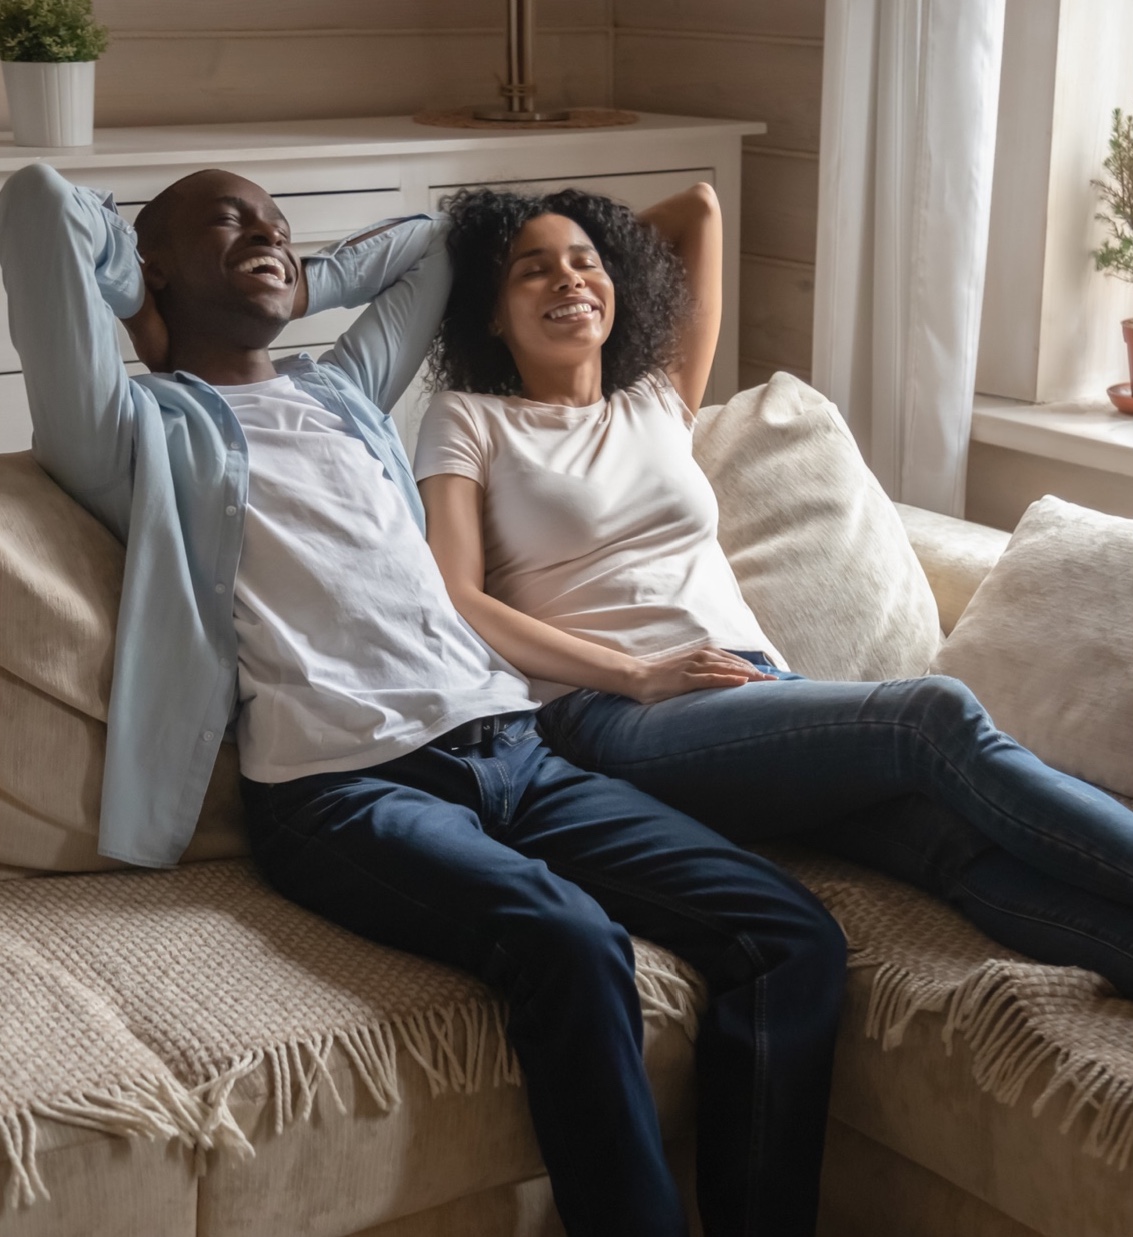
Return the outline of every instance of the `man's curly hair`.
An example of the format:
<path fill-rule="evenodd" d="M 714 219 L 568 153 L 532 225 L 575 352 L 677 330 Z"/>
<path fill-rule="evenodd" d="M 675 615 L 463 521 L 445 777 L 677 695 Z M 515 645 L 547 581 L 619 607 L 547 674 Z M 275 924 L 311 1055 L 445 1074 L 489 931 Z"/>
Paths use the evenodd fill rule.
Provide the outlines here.
<path fill-rule="evenodd" d="M 601 196 L 570 188 L 542 196 L 480 189 L 459 191 L 440 203 L 453 224 L 448 243 L 453 265 L 453 284 L 442 323 L 429 352 L 429 383 L 434 388 L 497 395 L 520 394 L 521 379 L 506 344 L 491 331 L 508 254 L 517 234 L 529 220 L 545 214 L 557 214 L 573 220 L 589 237 L 614 285 L 616 305 L 613 328 L 602 350 L 602 389 L 605 396 L 638 380 L 650 371 L 670 366 L 676 359 L 677 330 L 688 309 L 690 300 L 680 260 L 655 229 L 636 218 L 629 208 Z"/>

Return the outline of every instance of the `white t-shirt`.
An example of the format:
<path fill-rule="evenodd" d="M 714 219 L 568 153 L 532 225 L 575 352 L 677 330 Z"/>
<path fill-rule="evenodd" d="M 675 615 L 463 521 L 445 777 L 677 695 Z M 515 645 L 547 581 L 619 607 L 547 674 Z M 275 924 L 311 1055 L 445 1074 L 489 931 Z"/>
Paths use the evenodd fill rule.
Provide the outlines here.
<path fill-rule="evenodd" d="M 651 375 L 595 404 L 578 408 L 544 404 L 521 398 L 446 392 L 434 396 L 421 427 L 414 468 L 418 480 L 441 473 L 470 477 L 484 488 L 485 589 L 490 595 L 565 632 L 638 657 L 650 658 L 705 645 L 762 653 L 786 667 L 745 602 L 717 538 L 718 509 L 713 489 L 691 456 L 693 417 L 665 375 Z M 544 702 L 571 688 L 534 680 L 530 690 Z"/>
<path fill-rule="evenodd" d="M 249 495 L 234 601 L 241 707 L 236 732 L 243 774 L 257 781 L 279 782 L 314 773 L 363 768 L 402 756 L 474 717 L 536 708 L 523 680 L 487 648 L 455 612 L 433 558 L 400 492 L 345 421 L 296 387 L 288 376 L 259 383 L 217 389 L 231 406 L 246 435 L 249 455 Z"/>

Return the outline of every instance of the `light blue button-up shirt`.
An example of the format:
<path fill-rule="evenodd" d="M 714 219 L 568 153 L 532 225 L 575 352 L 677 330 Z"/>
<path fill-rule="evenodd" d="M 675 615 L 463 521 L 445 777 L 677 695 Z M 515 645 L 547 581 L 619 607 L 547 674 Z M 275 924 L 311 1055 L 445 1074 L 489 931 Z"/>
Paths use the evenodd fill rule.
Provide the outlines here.
<path fill-rule="evenodd" d="M 114 319 L 139 312 L 144 291 L 133 231 L 94 191 L 75 187 L 48 166 L 36 164 L 13 174 L 0 193 L 0 252 L 12 337 L 23 364 L 33 423 L 33 453 L 46 472 L 126 543 L 126 561 L 117 635 L 100 822 L 99 853 L 135 864 L 161 867 L 175 863 L 191 839 L 218 750 L 236 704 L 237 647 L 232 604 L 249 483 L 245 435 L 227 403 L 212 387 L 186 372 L 129 378 L 119 355 Z M 304 355 L 276 364 L 302 388 L 352 425 L 402 493 L 422 530 L 425 521 L 408 461 L 390 417 L 379 409 L 392 406 L 417 371 L 443 310 L 449 284 L 445 221 L 418 215 L 358 244 L 342 243 L 306 260 L 310 314 L 335 306 L 370 307 L 317 363 Z"/>

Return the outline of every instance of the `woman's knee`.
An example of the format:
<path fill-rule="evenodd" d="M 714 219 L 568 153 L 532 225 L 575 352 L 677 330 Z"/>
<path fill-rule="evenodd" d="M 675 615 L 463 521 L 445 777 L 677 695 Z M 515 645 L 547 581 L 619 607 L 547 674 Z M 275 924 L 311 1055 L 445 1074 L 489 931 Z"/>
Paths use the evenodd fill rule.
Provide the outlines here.
<path fill-rule="evenodd" d="M 928 733 L 941 732 L 951 735 L 964 728 L 991 726 L 990 719 L 973 692 L 959 679 L 942 675 L 928 675 L 920 678 L 905 680 L 893 685 L 901 691 L 904 705 L 920 729 Z"/>

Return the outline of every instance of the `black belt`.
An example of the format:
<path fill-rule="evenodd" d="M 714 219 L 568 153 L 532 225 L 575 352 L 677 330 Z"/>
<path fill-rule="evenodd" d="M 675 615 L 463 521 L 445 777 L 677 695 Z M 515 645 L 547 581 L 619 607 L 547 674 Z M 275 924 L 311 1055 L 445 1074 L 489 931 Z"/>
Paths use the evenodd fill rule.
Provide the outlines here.
<path fill-rule="evenodd" d="M 530 715 L 523 711 L 499 714 L 471 720 L 456 727 L 431 741 L 430 745 L 451 751 L 464 747 L 481 746 L 488 743 L 516 719 Z"/>

